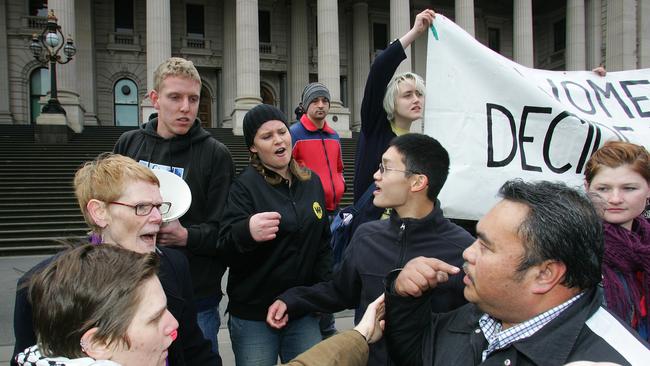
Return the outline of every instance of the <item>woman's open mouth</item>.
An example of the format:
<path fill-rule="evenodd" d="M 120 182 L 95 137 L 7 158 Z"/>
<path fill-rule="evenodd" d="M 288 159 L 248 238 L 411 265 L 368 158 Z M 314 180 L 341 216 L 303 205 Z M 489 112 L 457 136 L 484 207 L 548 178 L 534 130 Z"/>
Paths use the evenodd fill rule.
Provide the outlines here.
<path fill-rule="evenodd" d="M 154 233 L 148 233 L 141 235 L 140 234 L 140 239 L 144 242 L 150 245 L 155 245 L 155 244 L 157 233 L 153 232 Z"/>

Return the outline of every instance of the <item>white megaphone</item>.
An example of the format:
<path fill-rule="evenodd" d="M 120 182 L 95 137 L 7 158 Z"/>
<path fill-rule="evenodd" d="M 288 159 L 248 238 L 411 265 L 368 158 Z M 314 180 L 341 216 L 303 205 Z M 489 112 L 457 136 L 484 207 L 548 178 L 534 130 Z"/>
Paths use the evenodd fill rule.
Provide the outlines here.
<path fill-rule="evenodd" d="M 164 223 L 175 220 L 183 216 L 188 210 L 192 201 L 192 195 L 189 187 L 183 179 L 175 174 L 165 170 L 157 169 L 151 169 L 157 177 L 160 183 L 160 191 L 163 201 L 172 203 L 170 209 L 167 213 L 163 215 L 162 219 Z"/>

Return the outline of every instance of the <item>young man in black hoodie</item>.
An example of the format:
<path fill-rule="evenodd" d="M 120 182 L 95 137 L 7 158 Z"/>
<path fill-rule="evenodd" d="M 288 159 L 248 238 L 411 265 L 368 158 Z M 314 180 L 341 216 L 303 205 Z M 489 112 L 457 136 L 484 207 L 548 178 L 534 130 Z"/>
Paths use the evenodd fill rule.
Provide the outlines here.
<path fill-rule="evenodd" d="M 198 323 L 207 339 L 211 340 L 213 351 L 218 352 L 217 333 L 220 325 L 219 304 L 222 295 L 220 283 L 226 267 L 217 256 L 216 245 L 222 213 L 234 172 L 233 160 L 227 147 L 215 139 L 202 127 L 197 117 L 201 87 L 200 75 L 191 61 L 180 58 L 172 57 L 162 63 L 154 72 L 154 87 L 148 95 L 158 113 L 139 129 L 124 133 L 115 145 L 114 152 L 128 156 L 153 169 L 164 169 L 182 177 L 191 189 L 192 202 L 188 211 L 179 219 L 163 224 L 158 235 L 158 245 L 174 247 L 188 256 L 193 284 Z"/>
<path fill-rule="evenodd" d="M 377 189 L 374 193 L 374 204 L 379 207 L 393 209 L 390 219 L 373 221 L 361 225 L 354 234 L 338 271 L 334 273 L 331 280 L 310 286 L 295 287 L 284 292 L 268 309 L 267 322 L 271 327 L 280 328 L 284 325 L 283 316 L 288 314 L 289 320 L 300 317 L 309 312 L 335 312 L 350 308 L 358 308 L 356 322 L 370 303 L 383 293 L 383 280 L 390 271 L 403 267 L 410 259 L 421 256 L 443 258 L 449 263 L 460 267 L 463 263 L 462 252 L 475 240 L 470 234 L 444 217 L 437 197 L 447 178 L 449 167 L 448 153 L 434 138 L 420 134 L 407 134 L 394 138 L 384 154 L 374 177 Z M 449 311 L 465 304 L 462 279 L 455 278 L 437 288 L 431 306 L 439 312 Z M 380 341 L 370 346 L 369 365 L 390 365 L 384 342 Z"/>

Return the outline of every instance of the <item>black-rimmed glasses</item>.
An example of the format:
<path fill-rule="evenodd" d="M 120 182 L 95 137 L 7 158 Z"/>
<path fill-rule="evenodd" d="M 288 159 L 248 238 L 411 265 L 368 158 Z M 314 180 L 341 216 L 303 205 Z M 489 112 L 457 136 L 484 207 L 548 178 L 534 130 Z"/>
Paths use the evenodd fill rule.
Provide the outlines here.
<path fill-rule="evenodd" d="M 137 216 L 146 216 L 150 214 L 154 207 L 160 211 L 161 215 L 163 215 L 168 213 L 170 209 L 172 204 L 169 202 L 163 202 L 159 204 L 147 203 L 140 203 L 133 205 L 115 201 L 113 201 L 108 204 L 115 204 L 133 208 Z"/>
<path fill-rule="evenodd" d="M 419 174 L 415 172 L 410 170 L 402 170 L 390 168 L 385 167 L 381 161 L 379 164 L 379 171 L 382 176 L 386 171 L 392 171 L 401 172 L 407 174 Z"/>

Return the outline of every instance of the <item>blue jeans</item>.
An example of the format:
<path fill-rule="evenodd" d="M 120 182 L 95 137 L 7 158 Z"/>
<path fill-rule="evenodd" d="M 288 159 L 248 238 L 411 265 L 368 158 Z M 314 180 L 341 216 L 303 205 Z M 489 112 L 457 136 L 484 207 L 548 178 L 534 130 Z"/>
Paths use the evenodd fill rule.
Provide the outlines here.
<path fill-rule="evenodd" d="M 321 313 L 321 317 L 319 323 L 321 335 L 323 340 L 328 338 L 337 333 L 335 322 L 334 315 L 330 313 Z M 338 207 L 333 211 L 328 211 L 328 215 L 330 224 L 331 224 L 338 213 L 340 211 Z"/>
<path fill-rule="evenodd" d="M 209 298 L 196 300 L 197 312 L 197 323 L 205 338 L 211 342 L 211 349 L 213 352 L 218 354 L 218 339 L 217 337 L 221 322 L 219 310 L 219 305 L 220 297 L 211 297 Z M 216 304 L 214 303 L 216 298 Z"/>
<path fill-rule="evenodd" d="M 276 365 L 278 356 L 284 364 L 322 340 L 319 328 L 319 317 L 308 315 L 298 319 L 292 320 L 281 330 L 277 330 L 268 326 L 265 321 L 255 321 L 243 319 L 230 315 L 228 324 L 232 346 L 237 366 L 263 366 Z"/>
<path fill-rule="evenodd" d="M 332 336 L 338 332 L 335 325 L 335 320 L 333 314 L 329 313 L 321 313 L 319 322 L 320 332 L 323 340 L 328 338 Z"/>

